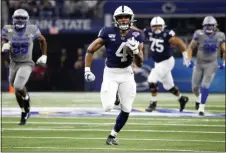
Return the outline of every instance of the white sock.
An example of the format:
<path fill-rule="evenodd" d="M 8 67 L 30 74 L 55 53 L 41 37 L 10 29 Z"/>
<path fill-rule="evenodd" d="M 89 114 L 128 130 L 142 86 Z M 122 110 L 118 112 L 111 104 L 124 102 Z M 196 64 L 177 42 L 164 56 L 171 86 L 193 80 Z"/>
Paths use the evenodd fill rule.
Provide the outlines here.
<path fill-rule="evenodd" d="M 199 107 L 198 112 L 204 112 L 205 104 L 200 104 Z"/>
<path fill-rule="evenodd" d="M 180 93 L 178 97 L 177 95 L 179 101 L 179 99 L 180 99 L 182 95 Z"/>
<path fill-rule="evenodd" d="M 151 100 L 152 102 L 156 102 L 157 100 L 157 96 L 151 96 Z"/>
<path fill-rule="evenodd" d="M 110 135 L 116 137 L 118 133 L 114 131 L 116 130 L 112 129 Z"/>
<path fill-rule="evenodd" d="M 196 102 L 200 103 L 201 101 L 201 94 L 198 94 L 200 95 L 196 97 Z"/>

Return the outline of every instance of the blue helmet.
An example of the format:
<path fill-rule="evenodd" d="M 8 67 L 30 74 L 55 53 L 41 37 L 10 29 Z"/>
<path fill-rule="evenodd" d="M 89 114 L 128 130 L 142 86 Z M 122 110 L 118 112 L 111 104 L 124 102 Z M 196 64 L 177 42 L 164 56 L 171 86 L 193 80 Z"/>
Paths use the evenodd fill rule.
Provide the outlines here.
<path fill-rule="evenodd" d="M 217 27 L 217 23 L 216 19 L 212 16 L 206 16 L 203 21 L 203 28 L 205 32 L 210 34 L 216 31 Z"/>
<path fill-rule="evenodd" d="M 16 30 L 21 30 L 25 28 L 27 24 L 29 19 L 29 15 L 27 11 L 23 9 L 19 9 L 15 10 L 15 11 L 12 17 L 13 21 L 13 25 L 14 25 Z"/>

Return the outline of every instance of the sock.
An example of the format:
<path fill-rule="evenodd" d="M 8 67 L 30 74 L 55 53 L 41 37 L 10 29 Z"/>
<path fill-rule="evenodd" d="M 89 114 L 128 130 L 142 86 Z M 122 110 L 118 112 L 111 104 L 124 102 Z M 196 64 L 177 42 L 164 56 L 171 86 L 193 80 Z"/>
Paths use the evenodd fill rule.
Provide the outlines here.
<path fill-rule="evenodd" d="M 201 102 L 201 94 L 198 94 L 200 95 L 196 97 L 196 102 L 199 103 Z"/>
<path fill-rule="evenodd" d="M 121 111 L 116 120 L 116 123 L 114 127 L 114 131 L 118 133 L 123 127 L 127 121 L 129 116 L 129 113 L 128 113 Z"/>
<path fill-rule="evenodd" d="M 151 96 L 151 101 L 153 102 L 157 102 L 157 96 Z"/>
<path fill-rule="evenodd" d="M 209 92 L 207 88 L 201 87 L 201 104 L 205 104 L 208 96 Z"/>
<path fill-rule="evenodd" d="M 116 130 L 112 129 L 111 134 L 110 132 L 110 136 L 115 137 L 116 137 L 118 133 L 114 131 Z"/>
<path fill-rule="evenodd" d="M 204 112 L 205 104 L 200 104 L 199 107 L 198 112 Z"/>
<path fill-rule="evenodd" d="M 182 95 L 180 94 L 177 96 L 178 100 L 180 99 Z"/>
<path fill-rule="evenodd" d="M 20 108 L 23 109 L 24 107 L 24 101 L 20 93 L 16 91 L 15 90 L 15 94 L 17 102 Z M 22 112 L 23 112 L 23 111 L 22 110 Z"/>

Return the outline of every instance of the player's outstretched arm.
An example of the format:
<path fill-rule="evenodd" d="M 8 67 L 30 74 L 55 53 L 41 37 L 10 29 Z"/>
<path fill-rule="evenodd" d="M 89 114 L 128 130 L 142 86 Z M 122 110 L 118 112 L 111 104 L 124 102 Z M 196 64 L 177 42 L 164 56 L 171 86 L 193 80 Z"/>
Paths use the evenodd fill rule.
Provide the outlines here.
<path fill-rule="evenodd" d="M 44 64 L 45 65 L 47 61 L 47 42 L 45 38 L 42 34 L 38 34 L 37 39 L 38 39 L 40 43 L 40 47 L 42 52 L 42 56 L 38 59 L 36 63 L 39 64 Z"/>
<path fill-rule="evenodd" d="M 134 61 L 137 66 L 140 67 L 142 66 L 144 61 L 143 54 L 143 43 L 140 43 L 138 47 L 139 53 L 138 54 L 134 54 Z"/>
<path fill-rule="evenodd" d="M 197 46 L 197 41 L 193 39 L 188 46 L 187 50 L 188 52 L 188 59 L 191 60 L 192 59 L 193 51 Z"/>
<path fill-rule="evenodd" d="M 98 38 L 92 42 L 89 46 L 86 53 L 85 60 L 85 79 L 87 82 L 91 82 L 95 80 L 95 75 L 92 73 L 90 68 L 91 66 L 94 52 L 95 52 L 99 49 L 104 45 L 104 40 L 102 38 Z"/>

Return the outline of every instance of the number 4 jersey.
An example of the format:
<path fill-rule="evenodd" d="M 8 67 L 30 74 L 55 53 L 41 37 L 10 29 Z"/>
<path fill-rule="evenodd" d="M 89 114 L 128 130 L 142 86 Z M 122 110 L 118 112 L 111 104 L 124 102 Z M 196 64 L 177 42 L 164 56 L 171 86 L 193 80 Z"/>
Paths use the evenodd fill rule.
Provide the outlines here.
<path fill-rule="evenodd" d="M 106 51 L 106 59 L 107 57 L 106 63 L 107 67 L 114 68 L 123 68 L 127 67 L 132 64 L 133 58 L 133 57 L 127 54 L 126 45 L 125 47 L 127 39 L 129 39 L 133 37 L 140 43 L 144 42 L 143 41 L 143 38 L 140 32 L 131 28 L 127 35 L 123 37 L 123 36 L 120 35 L 120 31 L 118 28 L 114 27 L 103 27 L 100 31 L 98 35 L 98 37 L 103 39 L 105 43 Z"/>
<path fill-rule="evenodd" d="M 173 54 L 171 50 L 170 49 L 169 39 L 174 36 L 175 36 L 175 32 L 172 30 L 164 29 L 161 33 L 157 34 L 156 34 L 153 32 L 152 32 L 151 28 L 146 28 L 145 30 L 144 28 L 145 40 L 145 41 L 149 43 L 150 45 L 150 49 L 153 60 L 158 63 L 165 60 L 169 59 Z"/>
<path fill-rule="evenodd" d="M 15 63 L 27 63 L 31 65 L 32 67 L 34 64 L 34 63 L 32 59 L 33 41 L 33 40 L 37 38 L 40 33 L 40 32 L 39 28 L 35 25 L 27 25 L 27 27 L 22 30 L 24 31 L 18 32 L 15 30 L 13 25 L 5 25 L 2 30 L 2 39 L 6 39 L 6 40 L 10 41 L 11 48 L 10 53 L 9 52 L 11 62 Z"/>

